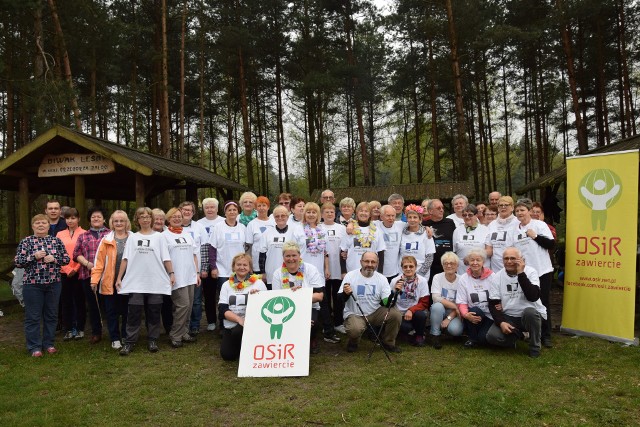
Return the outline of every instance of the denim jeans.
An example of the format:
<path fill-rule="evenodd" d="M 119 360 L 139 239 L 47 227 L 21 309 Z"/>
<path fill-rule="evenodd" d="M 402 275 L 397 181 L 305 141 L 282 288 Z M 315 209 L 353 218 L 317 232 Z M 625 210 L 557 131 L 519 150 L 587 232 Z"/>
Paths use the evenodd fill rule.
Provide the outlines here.
<path fill-rule="evenodd" d="M 415 336 L 424 337 L 426 325 L 427 312 L 423 310 L 417 310 L 413 315 L 411 321 L 404 320 L 404 317 L 403 317 L 400 329 L 403 332 L 408 334 L 411 330 L 415 330 Z"/>
<path fill-rule="evenodd" d="M 30 352 L 39 351 L 54 346 L 55 335 L 58 318 L 58 307 L 61 291 L 61 282 L 55 282 L 50 284 L 32 284 L 24 285 L 23 290 L 23 295 L 25 306 L 25 315 L 24 322 L 27 350 Z M 43 326 L 41 335 L 41 322 Z"/>
<path fill-rule="evenodd" d="M 431 335 L 437 336 L 441 336 L 441 323 L 447 315 L 453 311 L 452 309 L 446 309 L 442 303 L 438 302 L 433 304 L 431 307 L 430 312 Z M 447 333 L 452 336 L 460 336 L 463 331 L 463 324 L 460 318 L 456 315 L 450 322 L 447 328 Z"/>
<path fill-rule="evenodd" d="M 473 314 L 482 318 L 479 323 L 475 324 L 465 319 L 464 322 L 467 328 L 468 336 L 469 340 L 481 344 L 487 344 L 487 333 L 493 324 L 493 320 L 491 318 L 487 317 L 483 310 L 478 307 L 471 307 L 468 311 Z"/>
<path fill-rule="evenodd" d="M 195 329 L 199 330 L 202 317 L 202 286 L 195 286 L 193 297 L 193 306 L 191 312 L 189 323 L 189 330 Z"/>

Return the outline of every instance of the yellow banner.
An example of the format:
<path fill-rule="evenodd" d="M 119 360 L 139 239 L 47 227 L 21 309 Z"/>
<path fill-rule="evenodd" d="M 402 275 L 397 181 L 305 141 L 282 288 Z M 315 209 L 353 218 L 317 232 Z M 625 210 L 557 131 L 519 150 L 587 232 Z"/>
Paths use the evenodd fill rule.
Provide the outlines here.
<path fill-rule="evenodd" d="M 638 344 L 634 334 L 634 321 L 636 274 L 638 186 L 639 151 L 632 151 L 589 156 L 580 156 L 567 159 L 567 212 L 565 280 L 562 325 L 563 330 L 583 335 L 592 335 L 616 341 Z"/>

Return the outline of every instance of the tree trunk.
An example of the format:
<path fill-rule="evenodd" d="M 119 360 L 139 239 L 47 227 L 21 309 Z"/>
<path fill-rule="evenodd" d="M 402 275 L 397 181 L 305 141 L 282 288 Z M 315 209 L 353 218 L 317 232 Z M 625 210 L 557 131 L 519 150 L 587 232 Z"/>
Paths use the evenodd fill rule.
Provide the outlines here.
<path fill-rule="evenodd" d="M 65 79 L 69 87 L 70 93 L 69 93 L 71 105 L 74 115 L 76 128 L 80 131 L 82 131 L 82 126 L 79 108 L 78 107 L 77 98 L 75 94 L 69 58 L 61 25 L 59 19 L 55 2 L 55 0 L 47 0 L 51 11 L 51 15 L 62 52 Z"/>
<path fill-rule="evenodd" d="M 161 82 L 160 121 L 160 156 L 167 158 L 171 158 L 170 128 L 169 113 L 168 90 L 168 58 L 167 35 L 167 9 L 166 0 L 161 0 Z"/>
<path fill-rule="evenodd" d="M 623 116 L 632 135 L 636 134 L 635 114 L 634 112 L 630 86 L 629 70 L 627 58 L 626 35 L 626 25 L 625 21 L 624 0 L 619 0 L 618 4 L 619 12 L 619 26 L 620 50 L 619 54 L 621 59 L 621 64 L 623 80 L 623 85 L 624 101 L 625 107 Z"/>
<path fill-rule="evenodd" d="M 502 65 L 502 84 L 503 106 L 504 119 L 505 137 L 505 142 L 506 172 L 505 176 L 507 181 L 506 184 L 506 194 L 513 194 L 512 191 L 511 166 L 510 159 L 510 151 L 509 128 L 508 111 L 509 111 L 507 99 L 507 85 L 506 72 L 504 62 Z M 497 187 L 492 190 L 497 191 Z"/>
<path fill-rule="evenodd" d="M 428 40 L 429 58 L 429 65 L 430 73 L 429 73 L 430 89 L 431 125 L 431 134 L 433 147 L 434 177 L 436 182 L 441 182 L 440 149 L 438 131 L 437 108 L 436 102 L 437 98 L 435 82 L 435 66 L 433 52 L 433 41 L 430 36 Z"/>
<path fill-rule="evenodd" d="M 449 37 L 450 44 L 452 69 L 454 81 L 455 95 L 455 102 L 457 126 L 457 137 L 458 179 L 465 182 L 468 178 L 467 160 L 468 156 L 468 144 L 465 127 L 465 116 L 463 102 L 463 96 L 461 79 L 457 48 L 457 39 L 451 0 L 446 0 L 446 5 L 448 21 Z"/>
<path fill-rule="evenodd" d="M 184 120 L 185 114 L 185 52 L 186 26 L 187 7 L 186 0 L 184 0 L 183 4 L 181 22 L 181 37 L 180 60 L 180 96 L 179 127 L 178 156 L 178 160 L 183 161 L 185 152 L 185 144 L 184 140 L 185 126 Z"/>

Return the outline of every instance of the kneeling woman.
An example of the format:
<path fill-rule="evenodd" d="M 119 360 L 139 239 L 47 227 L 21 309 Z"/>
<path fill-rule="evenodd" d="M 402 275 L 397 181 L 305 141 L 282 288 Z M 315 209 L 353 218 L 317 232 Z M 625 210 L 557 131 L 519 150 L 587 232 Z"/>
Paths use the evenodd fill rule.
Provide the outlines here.
<path fill-rule="evenodd" d="M 310 352 L 316 355 L 319 351 L 316 338 L 320 308 L 320 303 L 323 299 L 324 291 L 324 281 L 317 268 L 311 264 L 303 262 L 300 255 L 300 248 L 297 243 L 290 241 L 284 244 L 282 251 L 284 261 L 281 269 L 275 271 L 273 275 L 273 280 L 272 284 L 273 290 L 286 289 L 290 289 L 294 291 L 304 287 L 313 289 L 312 304 L 312 323 L 310 337 Z"/>
<path fill-rule="evenodd" d="M 468 348 L 477 346 L 479 344 L 485 344 L 487 332 L 493 323 L 492 317 L 489 311 L 488 300 L 488 296 L 494 274 L 490 269 L 483 266 L 486 259 L 486 251 L 473 248 L 468 254 L 465 260 L 468 265 L 467 271 L 459 279 L 458 291 L 456 295 L 456 302 L 460 315 L 463 319 L 468 332 L 468 339 L 463 346 Z"/>
<path fill-rule="evenodd" d="M 408 334 L 413 329 L 415 332 L 412 344 L 422 348 L 425 344 L 425 331 L 427 315 L 426 311 L 429 305 L 429 292 L 427 279 L 417 274 L 418 263 L 415 257 L 408 255 L 402 257 L 401 262 L 402 274 L 394 278 L 391 282 L 391 288 L 401 292 L 397 298 L 396 303 L 396 307 L 402 314 L 402 322 L 400 328 L 401 331 Z"/>
<path fill-rule="evenodd" d="M 127 241 L 116 283 L 116 287 L 120 294 L 129 295 L 125 345 L 120 349 L 120 355 L 127 356 L 133 349 L 138 339 L 145 302 L 148 307 L 147 316 L 148 343 L 147 347 L 150 352 L 158 352 L 157 342 L 160 332 L 160 320 L 163 295 L 171 295 L 171 290 L 175 280 L 175 276 L 166 240 L 162 235 L 151 228 L 152 220 L 152 210 L 146 206 L 136 209 L 134 220 L 135 225 L 139 227 L 139 231 L 130 235 Z"/>
<path fill-rule="evenodd" d="M 242 340 L 248 295 L 267 290 L 266 286 L 259 275 L 251 274 L 252 258 L 243 252 L 234 256 L 231 263 L 232 273 L 229 278 L 222 286 L 219 299 L 219 312 L 223 319 L 224 326 L 220 351 L 221 358 L 226 361 L 233 361 L 239 357 Z"/>

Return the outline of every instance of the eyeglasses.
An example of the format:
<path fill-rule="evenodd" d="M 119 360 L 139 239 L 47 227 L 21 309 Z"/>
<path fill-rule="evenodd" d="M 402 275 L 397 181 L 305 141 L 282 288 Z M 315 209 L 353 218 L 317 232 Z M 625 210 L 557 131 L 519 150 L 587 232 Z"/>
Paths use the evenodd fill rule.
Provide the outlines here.
<path fill-rule="evenodd" d="M 507 262 L 505 261 L 511 262 L 515 261 L 519 258 L 515 257 L 505 257 L 504 256 L 503 261 Z"/>
<path fill-rule="evenodd" d="M 290 201 L 282 201 L 278 204 L 285 205 L 290 205 Z"/>
<path fill-rule="evenodd" d="M 333 196 L 323 196 L 320 198 L 327 200 L 332 200 L 336 198 Z"/>
<path fill-rule="evenodd" d="M 141 215 L 137 218 L 140 219 L 145 219 L 145 220 L 153 218 L 149 215 Z"/>
<path fill-rule="evenodd" d="M 506 208 L 512 206 L 511 204 L 499 204 L 498 207 L 501 208 Z"/>
<path fill-rule="evenodd" d="M 457 264 L 458 263 L 454 262 L 450 261 L 451 262 L 443 262 L 442 264 L 445 266 L 453 266 Z"/>
<path fill-rule="evenodd" d="M 463 213 L 462 216 L 464 218 L 471 218 L 475 216 L 475 214 L 469 213 Z"/>

